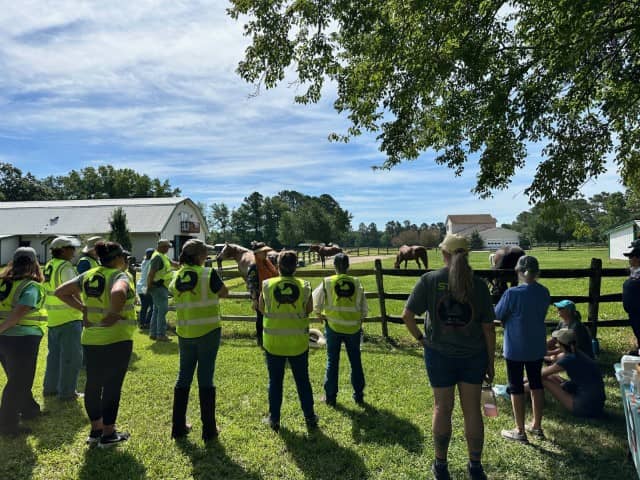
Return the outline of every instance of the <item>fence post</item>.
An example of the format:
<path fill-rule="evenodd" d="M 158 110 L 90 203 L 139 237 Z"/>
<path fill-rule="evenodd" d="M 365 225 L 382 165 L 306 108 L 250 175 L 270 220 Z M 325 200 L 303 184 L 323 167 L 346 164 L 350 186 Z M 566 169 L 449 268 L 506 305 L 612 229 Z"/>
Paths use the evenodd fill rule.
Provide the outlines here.
<path fill-rule="evenodd" d="M 384 289 L 383 280 L 381 260 L 376 258 L 374 265 L 375 265 L 375 270 L 376 282 L 378 290 L 378 294 L 380 307 L 380 312 L 382 324 L 382 334 L 385 339 L 388 338 L 388 330 L 386 309 Z"/>
<path fill-rule="evenodd" d="M 588 317 L 592 338 L 597 340 L 597 326 L 599 311 L 599 300 L 601 289 L 602 267 L 602 259 L 592 258 L 591 263 L 591 270 L 589 282 L 589 294 Z"/>

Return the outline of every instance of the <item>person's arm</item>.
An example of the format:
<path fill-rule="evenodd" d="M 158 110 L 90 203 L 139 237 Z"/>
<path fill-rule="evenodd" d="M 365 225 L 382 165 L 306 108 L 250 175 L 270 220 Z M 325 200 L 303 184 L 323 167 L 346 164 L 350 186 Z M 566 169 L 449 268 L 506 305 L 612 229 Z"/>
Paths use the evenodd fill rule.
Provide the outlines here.
<path fill-rule="evenodd" d="M 156 273 L 158 269 L 152 266 L 150 266 L 147 278 L 147 293 L 153 286 L 153 285 Z"/>
<path fill-rule="evenodd" d="M 424 338 L 424 335 L 417 326 L 414 312 L 413 312 L 405 307 L 402 314 L 402 318 L 405 325 L 411 335 L 419 342 L 423 342 Z"/>
<path fill-rule="evenodd" d="M 222 281 L 217 273 L 215 269 L 211 269 L 209 285 L 210 290 L 214 293 L 220 298 L 224 298 L 228 296 L 229 292 L 228 288 L 226 286 Z"/>
<path fill-rule="evenodd" d="M 322 310 L 324 306 L 325 298 L 324 285 L 324 281 L 313 290 L 312 295 L 312 299 L 314 307 L 316 314 L 320 320 L 324 321 L 325 319 L 322 314 Z"/>
<path fill-rule="evenodd" d="M 510 311 L 509 306 L 509 302 L 510 294 L 508 289 L 502 296 L 499 301 L 495 308 L 495 315 L 496 319 L 500 320 L 502 322 L 503 326 L 507 320 L 509 316 Z"/>
<path fill-rule="evenodd" d="M 12 310 L 6 320 L 0 323 L 0 334 L 13 327 L 18 324 L 21 318 L 28 314 L 34 308 L 27 305 L 17 304 Z"/>
<path fill-rule="evenodd" d="M 257 302 L 257 308 L 264 316 L 265 310 L 265 305 L 264 298 L 262 293 L 260 293 Z"/>
<path fill-rule="evenodd" d="M 129 284 L 127 280 L 121 279 L 115 282 L 111 290 L 110 310 L 100 323 L 100 326 L 104 326 L 106 327 L 111 326 L 123 318 L 122 315 L 122 310 L 125 305 L 129 288 Z"/>
<path fill-rule="evenodd" d="M 81 290 L 80 288 L 82 275 L 70 280 L 62 284 L 54 292 L 55 296 L 69 306 L 80 311 L 85 311 L 85 307 L 80 298 Z"/>
<path fill-rule="evenodd" d="M 486 375 L 485 375 L 487 383 L 492 383 L 494 378 L 495 372 L 495 348 L 496 338 L 495 327 L 492 320 L 491 322 L 482 323 L 482 327 L 486 345 L 488 359 Z"/>
<path fill-rule="evenodd" d="M 549 366 L 543 368 L 541 374 L 542 378 L 546 378 L 553 375 L 561 373 L 564 370 L 557 362 Z"/>

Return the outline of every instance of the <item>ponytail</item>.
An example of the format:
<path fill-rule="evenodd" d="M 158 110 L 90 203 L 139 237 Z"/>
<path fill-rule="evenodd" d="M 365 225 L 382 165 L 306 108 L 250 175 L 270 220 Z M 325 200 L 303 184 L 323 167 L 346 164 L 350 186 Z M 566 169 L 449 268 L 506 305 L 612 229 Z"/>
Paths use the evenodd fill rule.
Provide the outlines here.
<path fill-rule="evenodd" d="M 461 303 L 471 303 L 473 295 L 473 271 L 468 262 L 468 253 L 464 250 L 457 250 L 450 255 L 449 272 L 448 280 L 450 293 L 455 300 Z"/>

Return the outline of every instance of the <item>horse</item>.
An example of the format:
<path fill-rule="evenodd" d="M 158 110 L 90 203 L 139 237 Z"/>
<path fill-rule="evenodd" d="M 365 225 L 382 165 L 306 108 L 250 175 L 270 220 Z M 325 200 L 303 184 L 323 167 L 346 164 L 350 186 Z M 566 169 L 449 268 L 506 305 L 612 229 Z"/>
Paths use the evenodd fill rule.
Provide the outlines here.
<path fill-rule="evenodd" d="M 225 244 L 223 248 L 217 256 L 216 261 L 218 266 L 218 270 L 222 269 L 222 260 L 233 259 L 237 262 L 238 269 L 245 280 L 247 279 L 248 270 L 251 264 L 255 263 L 255 259 L 253 251 L 239 245 L 225 242 Z"/>
<path fill-rule="evenodd" d="M 394 269 L 399 269 L 402 261 L 406 262 L 405 263 L 405 269 L 407 269 L 408 260 L 416 260 L 418 265 L 418 269 L 421 269 L 421 265 L 420 260 L 423 262 L 425 270 L 428 269 L 428 257 L 426 248 L 422 246 L 418 245 L 408 246 L 403 244 L 399 249 L 394 265 Z"/>
<path fill-rule="evenodd" d="M 519 258 L 525 255 L 525 252 L 519 246 L 513 245 L 508 245 L 499 248 L 495 253 L 491 254 L 489 258 L 492 270 L 514 270 L 517 264 Z M 508 288 L 507 282 L 502 278 L 496 278 L 490 282 L 491 284 L 491 293 L 500 297 Z"/>
<path fill-rule="evenodd" d="M 342 248 L 336 245 L 325 246 L 318 244 L 314 244 L 309 247 L 309 252 L 316 252 L 318 255 L 321 261 L 322 268 L 325 268 L 325 258 L 330 257 L 343 252 Z"/>

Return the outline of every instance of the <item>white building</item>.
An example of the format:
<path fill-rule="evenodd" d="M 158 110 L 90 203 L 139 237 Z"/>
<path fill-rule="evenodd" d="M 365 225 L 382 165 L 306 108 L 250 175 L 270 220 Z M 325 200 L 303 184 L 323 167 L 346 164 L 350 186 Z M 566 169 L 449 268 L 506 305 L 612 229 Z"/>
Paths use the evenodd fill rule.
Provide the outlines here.
<path fill-rule="evenodd" d="M 627 259 L 622 253 L 629 250 L 629 246 L 632 241 L 639 238 L 640 234 L 640 220 L 634 220 L 616 227 L 608 231 L 609 239 L 609 259 Z"/>
<path fill-rule="evenodd" d="M 495 250 L 503 246 L 519 246 L 519 232 L 513 230 L 502 228 L 490 228 L 492 229 L 483 230 L 479 232 L 480 237 L 482 238 L 486 249 Z"/>
<path fill-rule="evenodd" d="M 205 241 L 207 229 L 205 220 L 194 202 L 187 198 L 171 197 L 167 198 L 146 198 L 46 201 L 16 202 L 0 202 L 0 264 L 5 264 L 11 260 L 14 250 L 20 246 L 31 246 L 36 250 L 40 262 L 44 264 L 50 257 L 49 244 L 56 236 L 67 235 L 79 237 L 82 241 L 91 236 L 99 235 L 107 238 L 111 229 L 109 222 L 115 209 L 122 208 L 127 218 L 127 225 L 132 243 L 132 254 L 139 260 L 143 258 L 145 249 L 155 247 L 159 238 L 166 238 L 173 241 L 175 248 L 168 253 L 171 258 L 176 258 L 182 245 L 190 238 L 197 238 Z"/>
<path fill-rule="evenodd" d="M 482 232 L 483 230 L 494 229 L 496 228 L 497 220 L 489 214 L 472 214 L 468 215 L 448 215 L 445 221 L 446 230 L 447 234 L 458 234 L 469 237 L 474 231 Z"/>

